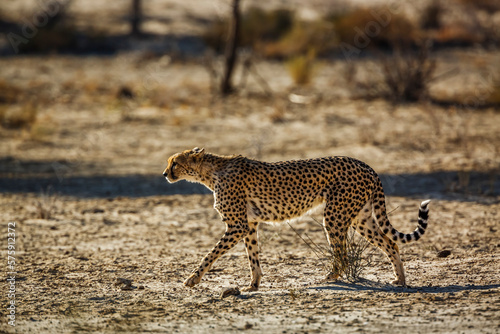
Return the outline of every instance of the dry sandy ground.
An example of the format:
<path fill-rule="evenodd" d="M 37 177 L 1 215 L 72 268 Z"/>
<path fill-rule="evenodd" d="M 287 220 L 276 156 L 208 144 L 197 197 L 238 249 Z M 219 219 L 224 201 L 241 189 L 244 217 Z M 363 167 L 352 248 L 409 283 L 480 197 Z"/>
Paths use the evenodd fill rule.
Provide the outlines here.
<path fill-rule="evenodd" d="M 1 204 L 4 220 L 17 220 L 17 331 L 39 333 L 70 332 L 215 332 L 219 333 L 240 330 L 275 333 L 385 332 L 498 333 L 499 315 L 499 233 L 500 204 L 486 205 L 475 202 L 439 200 L 432 201 L 432 216 L 428 234 L 418 243 L 401 247 L 410 288 L 399 288 L 386 284 L 392 277 L 389 262 L 376 251 L 371 266 L 365 270 L 360 281 L 323 282 L 326 271 L 312 252 L 287 225 L 261 227 L 260 235 L 262 263 L 265 274 L 260 292 L 219 298 L 224 287 L 242 287 L 248 284 L 249 278 L 244 247 L 240 244 L 220 260 L 199 286 L 192 289 L 185 288 L 181 283 L 223 232 L 224 228 L 212 207 L 211 195 L 189 195 L 155 196 L 144 198 L 82 199 L 55 198 L 52 219 L 33 219 L 29 217 L 39 199 L 29 195 L 3 195 Z M 410 231 L 415 224 L 417 200 L 400 197 L 390 197 L 389 208 L 398 208 L 391 216 L 393 224 L 403 231 Z M 309 219 L 292 225 L 302 236 L 306 234 L 319 243 L 325 243 L 320 227 Z M 116 285 L 117 277 L 133 280 L 131 290 L 122 290 L 123 285 Z M 437 258 L 437 250 L 450 249 L 451 255 L 445 258 Z"/>
<path fill-rule="evenodd" d="M 30 130 L 0 130 L 0 212 L 5 237 L 8 221 L 16 222 L 16 328 L 6 324 L 7 293 L 0 293 L 1 331 L 25 333 L 86 332 L 221 332 L 238 331 L 277 333 L 383 332 L 498 333 L 500 318 L 500 234 L 499 133 L 500 115 L 496 109 L 466 110 L 422 104 L 394 106 L 384 101 L 353 100 L 342 62 L 322 63 L 310 88 L 292 89 L 289 77 L 280 63 L 258 63 L 258 68 L 275 93 L 267 98 L 255 81 L 244 92 L 225 101 L 209 96 L 207 72 L 198 64 L 175 62 L 133 54 L 106 58 L 57 56 L 0 59 L 1 79 L 24 89 L 23 99 L 8 107 L 11 113 L 30 99 L 38 101 L 38 120 Z M 204 145 L 208 151 L 225 154 L 240 153 L 269 161 L 330 155 L 350 155 L 365 161 L 382 175 L 392 222 L 401 231 L 413 231 L 419 202 L 431 197 L 431 217 L 427 234 L 417 243 L 401 246 L 410 288 L 398 288 L 387 284 L 392 278 L 389 262 L 376 250 L 360 281 L 323 282 L 326 272 L 320 260 L 288 225 L 264 225 L 259 233 L 264 275 L 261 291 L 220 298 L 223 287 L 243 287 L 248 283 L 249 273 L 242 243 L 220 260 L 199 286 L 188 290 L 181 283 L 225 230 L 212 206 L 212 197 L 203 188 L 184 183 L 169 186 L 161 175 L 167 156 L 180 150 Z M 444 55 L 447 66 L 460 66 L 460 75 L 441 83 L 434 90 L 460 92 L 492 66 L 498 66 L 498 54 L 477 54 L 473 51 L 464 54 Z M 292 225 L 302 235 L 324 244 L 322 231 L 310 216 Z M 289 92 L 312 96 L 313 103 L 305 105 L 290 103 Z M 132 101 L 115 97 L 122 86 L 129 86 L 136 96 Z M 118 278 L 133 280 L 129 289 L 116 283 Z M 442 250 L 452 251 L 448 258 L 436 256 Z M 359 69 L 357 77 L 370 72 Z M 8 278 L 5 269 L 1 281 Z"/>

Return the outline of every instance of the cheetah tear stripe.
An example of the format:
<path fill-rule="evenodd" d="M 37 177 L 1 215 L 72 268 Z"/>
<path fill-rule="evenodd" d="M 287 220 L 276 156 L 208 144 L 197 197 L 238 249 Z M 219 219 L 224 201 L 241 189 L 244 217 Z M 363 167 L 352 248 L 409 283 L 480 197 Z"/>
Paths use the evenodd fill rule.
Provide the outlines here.
<path fill-rule="evenodd" d="M 429 209 L 428 204 L 430 203 L 430 199 L 422 202 L 419 209 L 418 218 L 418 225 L 416 229 L 411 233 L 407 233 L 407 234 L 399 232 L 394 228 L 391 229 L 391 233 L 393 241 L 401 241 L 402 243 L 406 243 L 419 240 L 423 234 L 424 234 L 428 224 Z"/>

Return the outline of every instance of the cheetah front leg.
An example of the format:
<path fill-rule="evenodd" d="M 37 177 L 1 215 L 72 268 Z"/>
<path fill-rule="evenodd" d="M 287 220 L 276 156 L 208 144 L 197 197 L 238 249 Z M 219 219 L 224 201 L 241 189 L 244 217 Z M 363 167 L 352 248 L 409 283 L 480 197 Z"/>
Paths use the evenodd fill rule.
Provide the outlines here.
<path fill-rule="evenodd" d="M 219 241 L 215 246 L 203 259 L 200 264 L 199 268 L 196 270 L 185 280 L 184 285 L 190 287 L 192 287 L 200 282 L 204 274 L 209 270 L 216 260 L 230 249 L 240 241 L 249 232 L 248 225 L 242 224 L 229 228 L 228 226 L 225 233 Z"/>
<path fill-rule="evenodd" d="M 257 232 L 258 224 L 251 224 L 249 233 L 244 240 L 248 257 L 251 273 L 251 285 L 241 290 L 249 292 L 258 290 L 262 276 L 263 276 L 259 260 L 259 248 L 257 236 Z"/>

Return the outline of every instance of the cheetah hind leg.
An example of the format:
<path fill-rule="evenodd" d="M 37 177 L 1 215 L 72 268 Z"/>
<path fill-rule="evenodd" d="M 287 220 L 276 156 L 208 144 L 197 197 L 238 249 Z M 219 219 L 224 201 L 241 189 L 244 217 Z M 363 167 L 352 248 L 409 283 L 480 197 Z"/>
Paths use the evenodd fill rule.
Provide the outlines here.
<path fill-rule="evenodd" d="M 345 236 L 340 243 L 336 243 L 333 250 L 333 259 L 332 268 L 330 272 L 326 275 L 325 280 L 328 281 L 334 281 L 338 280 L 345 271 L 347 267 L 348 263 L 346 253 Z"/>
<path fill-rule="evenodd" d="M 405 287 L 406 285 L 405 275 L 403 265 L 399 253 L 398 245 L 387 237 L 380 228 L 377 222 L 372 215 L 372 202 L 368 201 L 358 215 L 353 223 L 353 226 L 359 234 L 365 238 L 369 242 L 383 251 L 390 260 L 397 280 L 392 281 L 391 284 Z"/>
<path fill-rule="evenodd" d="M 331 246 L 332 257 L 331 270 L 325 277 L 325 281 L 337 281 L 342 275 L 345 271 L 347 267 L 348 263 L 345 243 L 346 237 L 344 237 L 340 242 L 333 244 L 335 246 Z M 329 237 L 330 241 L 332 239 Z"/>
<path fill-rule="evenodd" d="M 347 263 L 346 240 L 348 228 L 349 226 L 348 219 L 336 213 L 333 206 L 333 203 L 327 202 L 325 206 L 323 223 L 327 238 L 330 248 L 333 253 L 333 258 L 332 269 L 325 278 L 326 281 L 335 281 L 342 275 L 347 267 Z"/>

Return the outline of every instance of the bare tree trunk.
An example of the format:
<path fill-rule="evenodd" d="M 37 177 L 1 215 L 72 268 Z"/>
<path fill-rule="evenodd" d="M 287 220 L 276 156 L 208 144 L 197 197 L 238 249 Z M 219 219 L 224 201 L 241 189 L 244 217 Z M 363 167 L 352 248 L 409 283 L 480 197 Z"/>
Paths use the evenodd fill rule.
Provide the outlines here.
<path fill-rule="evenodd" d="M 232 75 L 236 61 L 237 55 L 237 50 L 239 38 L 240 24 L 240 17 L 239 6 L 240 0 L 233 0 L 233 4 L 232 6 L 233 12 L 233 16 L 232 21 L 225 52 L 225 63 L 224 74 L 222 78 L 221 85 L 221 93 L 224 97 L 229 94 L 233 91 L 231 80 Z"/>
<path fill-rule="evenodd" d="M 141 4 L 141 0 L 132 0 L 132 5 L 131 26 L 131 34 L 136 36 L 141 34 L 140 26 L 142 18 Z"/>

